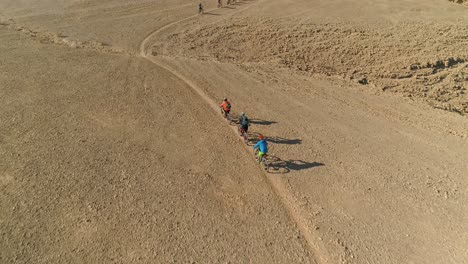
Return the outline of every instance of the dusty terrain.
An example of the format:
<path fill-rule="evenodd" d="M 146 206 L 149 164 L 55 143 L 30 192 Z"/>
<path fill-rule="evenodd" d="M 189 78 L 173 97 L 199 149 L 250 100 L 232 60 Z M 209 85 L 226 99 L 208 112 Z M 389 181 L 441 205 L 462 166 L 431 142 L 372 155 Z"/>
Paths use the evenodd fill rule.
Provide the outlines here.
<path fill-rule="evenodd" d="M 466 0 L 450 0 L 448 1 L 460 4 L 464 4 L 468 6 L 468 1 Z"/>
<path fill-rule="evenodd" d="M 468 80 L 468 10 L 465 6 L 441 0 L 407 1 L 323 1 L 307 0 L 241 1 L 221 9 L 215 9 L 216 2 L 205 2 L 205 15 L 196 15 L 196 2 L 185 0 L 158 1 L 92 0 L 42 1 L 0 1 L 0 249 L 0 263 L 416 263 L 468 263 L 468 96 L 466 91 Z M 216 106 L 223 95 L 232 99 L 234 116 L 244 110 L 253 120 L 249 146 L 244 145 L 230 125 L 221 118 Z M 270 143 L 270 169 L 265 174 L 253 160 L 251 147 L 258 132 L 266 135 Z"/>
<path fill-rule="evenodd" d="M 232 19 L 196 28 L 191 28 L 169 36 L 169 45 L 176 48 L 169 50 L 167 55 L 188 57 L 198 59 L 214 58 L 219 61 L 234 63 L 266 63 L 289 68 L 307 75 L 327 75 L 354 81 L 364 85 L 371 85 L 380 90 L 397 93 L 409 97 L 417 97 L 436 107 L 464 114 L 468 113 L 468 46 L 468 31 L 466 15 L 455 22 L 442 20 L 413 21 L 409 19 L 383 19 L 370 24 L 366 21 L 342 21 L 343 17 L 333 21 L 329 17 L 322 21 L 315 17 L 303 17 L 299 15 L 285 18 L 259 18 L 250 16 Z M 162 53 L 157 46 L 154 51 L 158 56 Z"/>

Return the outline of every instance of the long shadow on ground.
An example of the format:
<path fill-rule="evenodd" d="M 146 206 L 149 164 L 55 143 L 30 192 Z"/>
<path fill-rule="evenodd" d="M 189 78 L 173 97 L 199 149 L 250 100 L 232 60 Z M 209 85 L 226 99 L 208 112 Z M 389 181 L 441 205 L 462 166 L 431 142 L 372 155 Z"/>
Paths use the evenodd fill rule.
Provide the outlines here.
<path fill-rule="evenodd" d="M 253 124 L 258 125 L 270 125 L 278 123 L 275 121 L 270 121 L 258 119 L 252 119 L 249 121 Z"/>
<path fill-rule="evenodd" d="M 264 135 L 266 136 L 266 140 L 271 143 L 276 144 L 296 145 L 303 143 L 301 139 L 289 139 L 281 137 L 275 136 L 270 136 Z M 255 132 L 250 132 L 249 135 L 250 140 L 256 140 L 257 136 L 258 138 L 259 133 Z"/>
<path fill-rule="evenodd" d="M 209 12 L 205 12 L 202 14 L 207 15 L 220 16 L 220 14 Z"/>
<path fill-rule="evenodd" d="M 272 121 L 257 119 L 249 118 L 250 122 L 250 124 L 255 125 L 265 125 L 267 126 L 270 125 L 278 123 L 276 121 Z M 234 122 L 238 123 L 238 122 L 240 115 L 234 114 L 231 113 L 230 116 L 231 120 Z"/>
<path fill-rule="evenodd" d="M 292 170 L 297 171 L 314 168 L 314 167 L 325 166 L 325 164 L 318 162 L 308 162 L 301 160 L 283 160 L 276 156 L 272 155 L 268 155 L 266 159 L 266 160 L 268 167 L 267 171 L 268 173 L 277 174 L 283 174 L 288 173 Z"/>
<path fill-rule="evenodd" d="M 268 136 L 267 141 L 277 144 L 283 144 L 292 145 L 301 144 L 302 142 L 302 140 L 300 139 L 288 139 L 280 137 L 269 137 Z"/>

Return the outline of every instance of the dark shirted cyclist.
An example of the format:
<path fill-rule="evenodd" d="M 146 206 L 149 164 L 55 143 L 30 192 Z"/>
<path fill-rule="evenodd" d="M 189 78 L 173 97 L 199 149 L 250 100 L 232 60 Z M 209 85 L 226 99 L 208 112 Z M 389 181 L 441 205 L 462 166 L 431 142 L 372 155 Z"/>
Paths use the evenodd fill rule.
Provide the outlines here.
<path fill-rule="evenodd" d="M 239 125 L 241 129 L 242 130 L 246 132 L 244 133 L 247 133 L 249 125 L 250 125 L 250 121 L 247 116 L 246 116 L 244 112 L 242 112 L 239 118 Z"/>

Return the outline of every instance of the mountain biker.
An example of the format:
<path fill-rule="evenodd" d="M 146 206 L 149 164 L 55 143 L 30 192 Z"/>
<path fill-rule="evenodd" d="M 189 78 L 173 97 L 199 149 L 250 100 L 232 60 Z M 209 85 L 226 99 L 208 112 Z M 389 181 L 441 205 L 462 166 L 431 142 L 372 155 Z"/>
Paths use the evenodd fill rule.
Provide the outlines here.
<path fill-rule="evenodd" d="M 227 118 L 228 113 L 229 114 L 231 108 L 231 104 L 230 101 L 229 102 L 227 98 L 224 98 L 222 104 L 221 102 L 220 108 L 222 109 L 224 117 Z"/>
<path fill-rule="evenodd" d="M 246 133 L 247 133 L 249 125 L 250 125 L 250 121 L 247 116 L 246 116 L 244 112 L 242 112 L 239 118 L 239 126 L 241 130 L 242 130 Z"/>
<path fill-rule="evenodd" d="M 199 3 L 198 6 L 198 13 L 201 14 L 203 13 L 203 8 L 202 3 Z"/>
<path fill-rule="evenodd" d="M 221 8 L 222 6 L 222 0 L 218 0 L 218 8 Z"/>
<path fill-rule="evenodd" d="M 258 161 L 260 162 L 262 160 L 263 156 L 267 154 L 268 152 L 268 144 L 265 138 L 262 134 L 259 134 L 258 137 L 259 141 L 253 146 L 254 150 L 258 148 L 259 149 L 258 154 Z"/>

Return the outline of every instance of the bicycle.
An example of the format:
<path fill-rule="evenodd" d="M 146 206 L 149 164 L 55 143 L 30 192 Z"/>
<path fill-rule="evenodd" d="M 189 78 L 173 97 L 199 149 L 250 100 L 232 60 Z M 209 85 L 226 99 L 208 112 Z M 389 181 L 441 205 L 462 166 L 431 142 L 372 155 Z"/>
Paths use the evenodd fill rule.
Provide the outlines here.
<path fill-rule="evenodd" d="M 241 127 L 243 126 L 239 124 L 238 127 L 238 131 L 241 137 L 242 137 L 245 144 L 248 144 L 248 135 L 244 128 Z"/>
<path fill-rule="evenodd" d="M 258 148 L 254 150 L 255 156 L 255 158 L 257 161 L 265 171 L 268 171 L 269 165 L 269 163 L 267 159 L 268 154 L 265 154 L 261 157 L 258 156 L 259 149 Z"/>
<path fill-rule="evenodd" d="M 225 109 L 221 108 L 221 113 L 225 119 L 229 122 L 230 125 L 232 122 L 230 115 L 230 113 L 223 110 Z"/>

